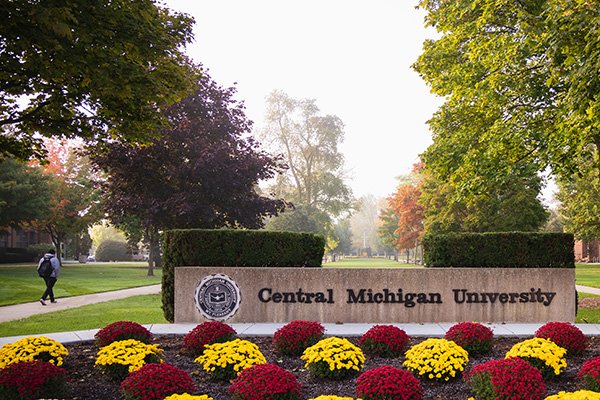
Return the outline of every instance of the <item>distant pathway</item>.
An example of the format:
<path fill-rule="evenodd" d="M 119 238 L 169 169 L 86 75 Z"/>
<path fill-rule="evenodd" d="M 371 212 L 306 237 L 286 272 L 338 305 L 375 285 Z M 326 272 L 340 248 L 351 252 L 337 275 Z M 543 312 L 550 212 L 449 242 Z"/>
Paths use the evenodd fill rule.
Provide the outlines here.
<path fill-rule="evenodd" d="M 47 301 L 45 306 L 41 305 L 39 301 L 14 305 L 0 307 L 0 322 L 5 322 L 29 317 L 35 315 L 61 310 L 79 307 L 90 304 L 103 302 L 125 298 L 140 295 L 156 294 L 160 293 L 161 285 L 156 285 L 146 286 L 92 294 L 61 298 L 57 298 L 58 303 L 54 304 Z"/>
<path fill-rule="evenodd" d="M 600 296 L 600 289 L 598 288 L 590 287 L 588 286 L 576 285 L 576 289 L 579 293 L 580 292 L 597 295 Z"/>

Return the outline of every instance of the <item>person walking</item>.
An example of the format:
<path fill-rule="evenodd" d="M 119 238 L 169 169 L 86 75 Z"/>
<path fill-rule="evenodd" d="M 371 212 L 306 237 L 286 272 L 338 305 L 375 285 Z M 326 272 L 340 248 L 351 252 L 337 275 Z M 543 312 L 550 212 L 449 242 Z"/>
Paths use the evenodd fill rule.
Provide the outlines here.
<path fill-rule="evenodd" d="M 46 289 L 39 301 L 45 307 L 48 295 L 51 303 L 57 303 L 53 292 L 53 288 L 56 282 L 60 272 L 60 263 L 56 256 L 56 253 L 54 249 L 50 249 L 39 261 L 38 266 L 38 273 L 44 280 L 46 285 Z"/>

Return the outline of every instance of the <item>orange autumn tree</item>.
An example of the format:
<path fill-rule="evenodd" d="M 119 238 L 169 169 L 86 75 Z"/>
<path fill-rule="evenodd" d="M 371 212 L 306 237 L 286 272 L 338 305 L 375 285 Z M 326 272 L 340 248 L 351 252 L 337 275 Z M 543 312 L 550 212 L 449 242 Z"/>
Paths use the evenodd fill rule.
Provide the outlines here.
<path fill-rule="evenodd" d="M 418 201 L 421 194 L 421 184 L 422 180 L 421 171 L 423 168 L 423 163 L 418 163 L 413 166 L 411 174 L 403 178 L 395 193 L 387 199 L 389 206 L 398 219 L 398 224 L 395 232 L 395 243 L 399 250 L 406 249 L 416 249 L 419 247 L 421 238 L 423 233 L 423 208 Z"/>

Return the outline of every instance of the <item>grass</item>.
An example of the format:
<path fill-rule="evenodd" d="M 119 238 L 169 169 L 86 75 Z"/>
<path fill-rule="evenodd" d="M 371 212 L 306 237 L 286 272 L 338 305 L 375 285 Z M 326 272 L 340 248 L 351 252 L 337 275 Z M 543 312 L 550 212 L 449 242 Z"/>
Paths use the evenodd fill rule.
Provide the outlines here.
<path fill-rule="evenodd" d="M 161 306 L 161 295 L 144 295 L 88 305 L 72 309 L 57 311 L 45 314 L 41 314 L 19 320 L 0 323 L 0 337 L 73 331 L 101 328 L 112 322 L 123 320 L 133 321 L 143 324 L 168 323 L 164 318 Z"/>
<path fill-rule="evenodd" d="M 576 264 L 576 283 L 580 285 L 589 286 L 593 287 L 600 288 L 600 264 Z"/>
<path fill-rule="evenodd" d="M 161 282 L 162 271 L 158 269 L 154 270 L 155 277 L 147 277 L 147 264 L 142 262 L 129 262 L 127 263 L 95 263 L 91 264 L 65 263 L 61 268 L 59 278 L 54 289 L 55 296 L 60 298 L 156 284 Z M 33 264 L 1 264 L 0 269 L 0 306 L 30 302 L 39 299 L 45 288 L 44 282 L 37 274 L 37 266 Z"/>
<path fill-rule="evenodd" d="M 346 258 L 341 260 L 333 262 L 325 263 L 324 262 L 323 267 L 330 268 L 328 267 L 335 268 L 398 268 L 403 267 L 418 268 L 422 268 L 422 266 L 413 264 L 409 264 L 387 259 L 377 258 L 368 259 L 366 258 Z"/>

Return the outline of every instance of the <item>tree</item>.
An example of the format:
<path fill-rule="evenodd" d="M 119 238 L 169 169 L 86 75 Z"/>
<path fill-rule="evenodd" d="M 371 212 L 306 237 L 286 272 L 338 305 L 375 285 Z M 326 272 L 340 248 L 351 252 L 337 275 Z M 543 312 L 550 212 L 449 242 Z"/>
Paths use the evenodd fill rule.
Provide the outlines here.
<path fill-rule="evenodd" d="M 531 0 L 510 3 L 494 0 L 446 2 L 434 0 L 422 0 L 419 5 L 427 11 L 427 24 L 436 28 L 442 34 L 438 39 L 427 41 L 415 67 L 435 93 L 445 98 L 445 102 L 429 122 L 433 135 L 433 143 L 422 156 L 434 178 L 451 185 L 452 197 L 466 199 L 472 203 L 494 183 L 494 189 L 506 185 L 511 176 L 518 180 L 531 180 L 534 173 L 549 168 L 558 176 L 568 177 L 577 169 L 580 156 L 592 161 L 600 150 L 600 99 L 597 95 L 600 85 L 600 54 L 597 50 L 600 40 L 600 18 L 595 1 Z"/>
<path fill-rule="evenodd" d="M 322 233 L 318 222 L 314 217 L 310 216 L 302 206 L 299 206 L 295 208 L 286 210 L 277 216 L 270 219 L 266 225 L 266 230 L 279 231 L 302 232 Z"/>
<path fill-rule="evenodd" d="M 195 73 L 180 49 L 192 40 L 193 18 L 157 6 L 155 0 L 121 0 L 105 1 L 65 0 L 57 2 L 43 2 L 28 0 L 10 0 L 0 4 L 0 81 L 0 159 L 9 156 L 24 159 L 32 157 L 43 159 L 45 152 L 41 135 L 47 137 L 79 137 L 92 142 L 102 142 L 116 139 L 134 142 L 147 140 L 147 135 L 166 123 L 159 110 L 186 96 L 191 88 Z"/>
<path fill-rule="evenodd" d="M 259 149 L 259 144 L 249 136 L 251 122 L 245 117 L 243 104 L 234 99 L 235 88 L 221 88 L 204 72 L 195 93 L 167 110 L 166 115 L 174 129 L 165 131 L 147 146 L 136 146 L 117 141 L 106 144 L 104 150 L 90 149 L 94 164 L 106 174 L 106 178 L 101 184 L 105 194 L 104 203 L 111 220 L 117 225 L 135 218 L 143 226 L 144 238 L 150 247 L 149 272 L 151 276 L 154 263 L 159 263 L 159 232 L 165 229 L 176 228 L 209 228 L 232 227 L 259 228 L 263 226 L 265 217 L 275 215 L 285 207 L 284 201 L 259 195 L 256 190 L 259 181 L 273 178 L 276 172 L 282 167 L 279 160 Z"/>
<path fill-rule="evenodd" d="M 424 210 L 424 228 L 426 233 L 469 232 L 508 231 L 537 231 L 543 226 L 548 217 L 548 213 L 538 197 L 541 186 L 541 178 L 533 173 L 528 179 L 516 176 L 507 176 L 502 179 L 481 183 L 481 190 L 466 196 L 456 196 L 457 189 L 450 183 L 442 181 L 426 173 L 421 189 L 422 193 L 419 200 Z"/>
<path fill-rule="evenodd" d="M 408 183 L 400 185 L 389 200 L 390 207 L 398 217 L 398 225 L 395 234 L 397 235 L 396 244 L 399 249 L 417 249 L 420 243 L 423 233 L 423 208 L 418 201 L 421 194 L 420 184 L 415 185 Z"/>
<path fill-rule="evenodd" d="M 0 227 L 18 227 L 22 224 L 36 219 L 43 218 L 47 213 L 47 202 L 50 197 L 49 190 L 49 180 L 39 169 L 25 164 L 12 159 L 5 159 L 0 162 Z"/>
<path fill-rule="evenodd" d="M 384 251 L 397 253 L 397 246 L 396 244 L 399 236 L 396 232 L 398 227 L 398 217 L 392 208 L 388 205 L 382 209 L 379 215 L 379 219 L 380 223 L 378 229 L 379 240 L 382 244 Z"/>
<path fill-rule="evenodd" d="M 331 115 L 322 116 L 314 99 L 295 100 L 281 91 L 273 91 L 267 99 L 266 125 L 262 133 L 262 139 L 276 152 L 283 155 L 288 168 L 284 174 L 280 175 L 271 189 L 279 196 L 295 204 L 304 206 L 309 215 L 319 210 L 333 217 L 338 216 L 350 208 L 352 200 L 351 190 L 344 182 L 344 157 L 339 153 L 338 146 L 343 140 L 343 123 L 338 117 Z"/>
<path fill-rule="evenodd" d="M 72 143 L 63 143 L 51 140 L 46 140 L 45 145 L 49 150 L 48 163 L 42 166 L 49 183 L 49 189 L 44 198 L 46 202 L 45 206 L 48 211 L 45 215 L 31 222 L 31 226 L 48 232 L 57 250 L 57 258 L 61 258 L 61 244 L 69 239 L 78 241 L 84 238 L 89 227 L 101 218 L 100 204 L 98 199 L 99 195 L 93 185 L 91 167 L 88 159 L 80 154 L 79 149 Z M 80 248 L 74 256 L 79 257 Z"/>

